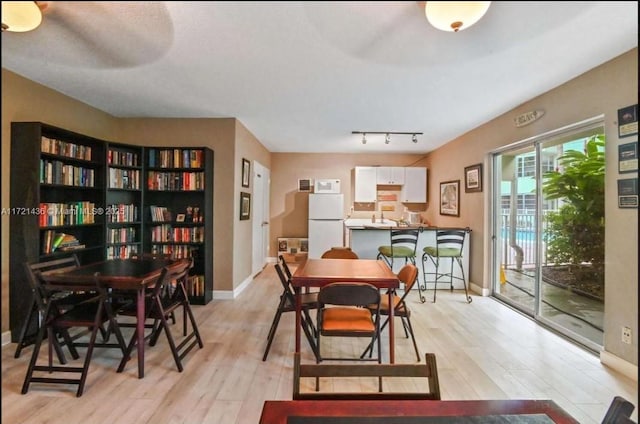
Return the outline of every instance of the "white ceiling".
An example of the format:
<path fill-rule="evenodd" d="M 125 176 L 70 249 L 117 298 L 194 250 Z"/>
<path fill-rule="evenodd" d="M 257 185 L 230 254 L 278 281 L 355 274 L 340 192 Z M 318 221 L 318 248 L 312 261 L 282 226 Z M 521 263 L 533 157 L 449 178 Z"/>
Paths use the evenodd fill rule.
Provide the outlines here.
<path fill-rule="evenodd" d="M 28 33 L 2 33 L 2 67 L 118 117 L 183 117 L 187 118 L 236 117 L 272 152 L 390 152 L 425 153 L 547 91 L 631 49 L 638 46 L 638 2 L 494 2 L 480 23 L 458 33 L 441 32 L 430 26 L 417 2 L 79 2 L 49 1 L 40 28 Z M 354 131 L 424 132 L 415 145 L 409 136 L 396 136 L 385 146 L 382 136 L 369 136 L 367 145 L 362 145 L 360 136 L 350 134 Z"/>

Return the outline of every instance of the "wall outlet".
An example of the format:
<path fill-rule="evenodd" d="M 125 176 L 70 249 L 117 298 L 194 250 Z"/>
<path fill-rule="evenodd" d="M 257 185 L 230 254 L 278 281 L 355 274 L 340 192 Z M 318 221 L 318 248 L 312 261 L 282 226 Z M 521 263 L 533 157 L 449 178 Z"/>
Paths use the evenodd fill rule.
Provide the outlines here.
<path fill-rule="evenodd" d="M 632 332 L 630 327 L 622 327 L 622 342 L 627 344 L 631 344 L 632 342 Z"/>

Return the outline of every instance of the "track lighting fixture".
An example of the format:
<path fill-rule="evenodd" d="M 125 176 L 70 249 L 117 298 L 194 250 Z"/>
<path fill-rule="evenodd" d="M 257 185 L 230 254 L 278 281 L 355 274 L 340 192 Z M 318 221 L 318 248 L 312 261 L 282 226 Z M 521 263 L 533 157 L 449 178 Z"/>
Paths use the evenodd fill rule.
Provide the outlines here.
<path fill-rule="evenodd" d="M 391 135 L 411 135 L 412 137 L 411 139 L 413 143 L 418 143 L 418 135 L 422 135 L 422 132 L 404 132 L 382 131 L 352 131 L 352 134 L 362 134 L 362 144 L 366 144 L 367 140 L 366 135 L 376 134 L 385 135 L 384 143 L 388 145 L 391 141 Z"/>

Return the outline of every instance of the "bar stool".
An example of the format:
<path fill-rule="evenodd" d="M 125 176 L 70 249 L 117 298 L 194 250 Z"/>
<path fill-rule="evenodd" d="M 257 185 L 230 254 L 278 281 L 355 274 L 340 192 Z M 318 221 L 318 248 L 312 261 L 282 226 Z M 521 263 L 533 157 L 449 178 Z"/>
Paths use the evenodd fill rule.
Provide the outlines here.
<path fill-rule="evenodd" d="M 378 252 L 377 259 L 384 259 L 388 266 L 393 270 L 394 258 L 403 258 L 406 265 L 409 261 L 414 265 L 416 264 L 415 257 L 418 238 L 421 229 L 415 228 L 390 228 L 390 245 L 383 245 L 378 247 Z"/>
<path fill-rule="evenodd" d="M 422 257 L 425 288 L 428 281 L 427 276 L 434 275 L 434 304 L 436 301 L 436 296 L 438 280 L 442 278 L 447 278 L 450 285 L 450 290 L 453 291 L 453 279 L 461 280 L 464 286 L 466 302 L 471 303 L 472 299 L 468 294 L 465 275 L 462 262 L 463 256 L 463 249 L 466 233 L 471 230 L 467 229 L 442 229 L 436 231 L 436 246 L 428 246 L 424 248 Z M 443 273 L 438 271 L 441 259 L 446 259 L 451 261 L 449 272 Z M 458 264 L 462 277 L 454 276 L 453 269 L 454 263 Z M 434 272 L 427 272 L 427 265 L 433 265 L 435 268 Z"/>

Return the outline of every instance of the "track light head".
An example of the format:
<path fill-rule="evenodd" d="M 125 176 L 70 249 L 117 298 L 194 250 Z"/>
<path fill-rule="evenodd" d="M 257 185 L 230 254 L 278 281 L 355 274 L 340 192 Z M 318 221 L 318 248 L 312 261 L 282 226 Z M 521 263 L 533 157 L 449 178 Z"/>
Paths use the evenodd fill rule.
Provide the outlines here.
<path fill-rule="evenodd" d="M 391 140 L 391 137 L 389 133 L 387 133 L 385 137 L 385 144 L 389 144 Z"/>
<path fill-rule="evenodd" d="M 363 145 L 367 143 L 366 134 L 367 133 L 363 133 L 362 142 Z"/>
<path fill-rule="evenodd" d="M 412 141 L 413 143 L 417 143 L 418 141 L 417 134 L 413 134 L 412 137 Z"/>

